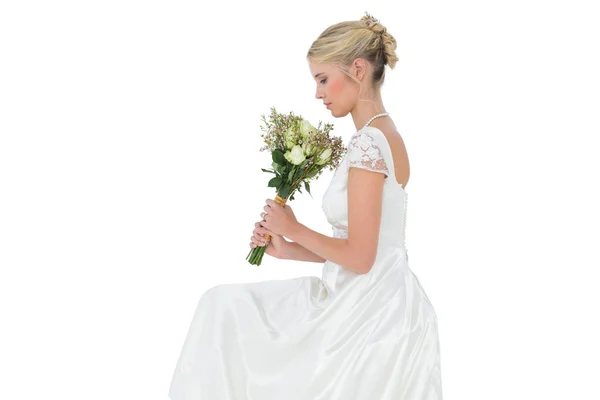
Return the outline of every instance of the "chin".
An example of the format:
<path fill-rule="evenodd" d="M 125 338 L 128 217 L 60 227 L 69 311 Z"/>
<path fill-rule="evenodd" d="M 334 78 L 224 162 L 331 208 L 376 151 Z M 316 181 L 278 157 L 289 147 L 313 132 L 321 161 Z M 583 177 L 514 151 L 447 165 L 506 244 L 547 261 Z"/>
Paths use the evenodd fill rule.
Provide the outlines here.
<path fill-rule="evenodd" d="M 331 111 L 333 116 L 338 118 L 343 117 L 349 114 L 349 111 L 335 112 L 332 109 Z"/>

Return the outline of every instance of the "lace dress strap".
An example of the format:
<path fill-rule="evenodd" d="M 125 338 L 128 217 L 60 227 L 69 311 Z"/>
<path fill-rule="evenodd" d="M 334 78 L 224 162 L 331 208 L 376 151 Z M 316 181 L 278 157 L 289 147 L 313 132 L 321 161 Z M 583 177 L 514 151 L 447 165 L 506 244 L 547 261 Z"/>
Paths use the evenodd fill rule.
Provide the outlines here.
<path fill-rule="evenodd" d="M 390 172 L 378 140 L 374 136 L 373 132 L 365 130 L 363 130 L 354 134 L 350 140 L 348 146 L 348 161 L 347 165 L 348 169 L 354 167 L 368 170 L 370 171 L 382 173 L 389 177 Z"/>

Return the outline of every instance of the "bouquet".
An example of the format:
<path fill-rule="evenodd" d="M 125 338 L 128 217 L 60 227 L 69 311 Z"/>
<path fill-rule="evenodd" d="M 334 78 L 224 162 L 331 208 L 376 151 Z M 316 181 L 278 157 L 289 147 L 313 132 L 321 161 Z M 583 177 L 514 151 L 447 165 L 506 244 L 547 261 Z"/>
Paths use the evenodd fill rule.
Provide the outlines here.
<path fill-rule="evenodd" d="M 262 114 L 262 120 L 266 126 L 259 126 L 266 133 L 260 134 L 266 144 L 259 151 L 270 150 L 272 157 L 271 169 L 260 168 L 263 172 L 275 175 L 268 183 L 268 187 L 274 187 L 276 192 L 275 201 L 284 207 L 288 200 L 294 200 L 294 195 L 297 190 L 301 194 L 303 186 L 311 196 L 309 182 L 318 178 L 325 169 L 335 171 L 345 151 L 341 137 L 333 137 L 328 134 L 333 128 L 332 124 L 326 123 L 321 130 L 321 121 L 316 128 L 300 116 L 296 116 L 291 112 L 287 115 L 277 113 L 273 106 L 268 122 Z M 253 248 L 246 258 L 252 265 L 260 265 L 267 246 L 271 238 L 267 233 L 265 245 Z"/>

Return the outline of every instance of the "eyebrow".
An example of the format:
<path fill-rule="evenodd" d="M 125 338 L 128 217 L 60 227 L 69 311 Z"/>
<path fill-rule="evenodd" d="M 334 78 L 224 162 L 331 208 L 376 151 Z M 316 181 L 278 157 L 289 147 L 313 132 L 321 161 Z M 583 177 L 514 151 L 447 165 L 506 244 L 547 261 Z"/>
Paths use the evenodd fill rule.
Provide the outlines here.
<path fill-rule="evenodd" d="M 324 72 L 321 72 L 315 75 L 314 76 L 315 78 L 322 74 L 324 74 Z"/>

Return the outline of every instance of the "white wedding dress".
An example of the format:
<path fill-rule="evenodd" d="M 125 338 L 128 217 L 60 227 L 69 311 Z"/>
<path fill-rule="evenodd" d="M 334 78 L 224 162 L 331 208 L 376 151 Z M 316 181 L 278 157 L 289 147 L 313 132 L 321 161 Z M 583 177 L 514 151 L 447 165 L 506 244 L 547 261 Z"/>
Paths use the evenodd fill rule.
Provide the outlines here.
<path fill-rule="evenodd" d="M 330 261 L 323 263 L 322 277 L 307 276 L 291 279 L 217 285 L 204 292 L 199 301 L 173 375 L 169 391 L 169 400 L 442 400 L 442 393 L 438 331 L 435 311 L 419 281 L 409 267 L 405 244 L 406 192 L 396 180 L 391 149 L 386 137 L 379 129 L 367 125 L 349 138 L 348 151 L 338 167 L 323 197 L 322 208 L 336 238 L 348 237 L 347 189 L 348 168 L 357 167 L 386 174 L 377 259 L 368 274 L 358 274 Z"/>

